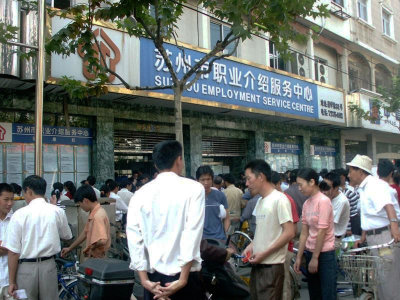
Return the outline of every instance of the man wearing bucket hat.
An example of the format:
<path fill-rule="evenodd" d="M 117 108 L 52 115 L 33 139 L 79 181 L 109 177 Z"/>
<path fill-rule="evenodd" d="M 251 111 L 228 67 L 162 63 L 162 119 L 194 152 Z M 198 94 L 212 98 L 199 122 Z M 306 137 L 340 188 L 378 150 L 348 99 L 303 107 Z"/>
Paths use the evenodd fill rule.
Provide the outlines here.
<path fill-rule="evenodd" d="M 393 238 L 396 243 L 400 242 L 399 220 L 400 216 L 400 209 L 398 204 L 392 196 L 390 190 L 390 186 L 385 182 L 376 177 L 372 176 L 372 161 L 368 156 L 360 155 L 356 155 L 352 161 L 348 163 L 350 184 L 358 187 L 357 190 L 360 196 L 361 221 L 361 225 L 363 232 L 360 242 L 367 240 L 369 245 L 373 245 L 385 243 L 389 241 Z M 400 248 L 396 246 L 385 250 L 384 256 L 393 261 L 385 267 L 385 272 L 377 272 L 382 277 L 378 289 L 378 298 L 383 300 L 398 299 L 398 285 L 400 281 Z M 379 253 L 373 253 L 375 256 Z"/>

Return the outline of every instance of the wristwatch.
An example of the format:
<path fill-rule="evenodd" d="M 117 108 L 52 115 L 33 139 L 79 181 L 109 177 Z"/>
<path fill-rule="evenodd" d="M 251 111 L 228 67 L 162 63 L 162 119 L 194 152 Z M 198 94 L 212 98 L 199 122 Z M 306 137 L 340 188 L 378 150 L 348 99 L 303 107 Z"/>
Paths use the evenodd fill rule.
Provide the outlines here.
<path fill-rule="evenodd" d="M 389 219 L 390 222 L 394 222 L 395 223 L 399 222 L 399 220 L 395 218 Z"/>

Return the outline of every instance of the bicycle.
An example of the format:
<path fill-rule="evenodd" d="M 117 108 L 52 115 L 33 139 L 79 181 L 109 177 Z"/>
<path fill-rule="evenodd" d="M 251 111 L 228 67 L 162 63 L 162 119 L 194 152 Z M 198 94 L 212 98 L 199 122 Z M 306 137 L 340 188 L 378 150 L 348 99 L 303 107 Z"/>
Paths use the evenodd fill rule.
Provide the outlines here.
<path fill-rule="evenodd" d="M 59 288 L 58 297 L 63 300 L 81 300 L 81 297 L 79 295 L 78 285 L 77 272 L 79 265 L 76 254 L 75 257 L 75 261 L 69 261 L 59 257 L 55 259 L 57 266 L 57 276 Z"/>
<path fill-rule="evenodd" d="M 250 262 L 243 262 L 241 255 L 246 248 L 252 241 L 248 234 L 240 231 L 236 231 L 228 237 L 227 242 L 227 246 L 234 249 L 237 255 L 232 256 L 233 266 L 237 274 L 245 281 L 248 286 L 250 282 L 250 278 L 251 266 Z"/>

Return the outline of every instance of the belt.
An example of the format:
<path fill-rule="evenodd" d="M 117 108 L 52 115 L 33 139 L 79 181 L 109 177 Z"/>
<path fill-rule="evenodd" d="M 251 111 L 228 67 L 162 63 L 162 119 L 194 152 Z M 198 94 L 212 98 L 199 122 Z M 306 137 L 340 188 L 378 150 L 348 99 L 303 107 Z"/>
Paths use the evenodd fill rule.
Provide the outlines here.
<path fill-rule="evenodd" d="M 374 229 L 366 231 L 366 235 L 376 235 L 381 233 L 387 230 L 389 230 L 389 226 L 386 226 L 381 228 L 375 229 Z"/>
<path fill-rule="evenodd" d="M 274 266 L 283 265 L 283 263 L 281 264 L 257 264 L 252 267 L 261 268 L 272 268 Z"/>
<path fill-rule="evenodd" d="M 31 262 L 40 262 L 45 261 L 50 259 L 55 258 L 55 255 L 47 257 L 32 258 L 20 259 L 19 258 L 18 263 Z"/>

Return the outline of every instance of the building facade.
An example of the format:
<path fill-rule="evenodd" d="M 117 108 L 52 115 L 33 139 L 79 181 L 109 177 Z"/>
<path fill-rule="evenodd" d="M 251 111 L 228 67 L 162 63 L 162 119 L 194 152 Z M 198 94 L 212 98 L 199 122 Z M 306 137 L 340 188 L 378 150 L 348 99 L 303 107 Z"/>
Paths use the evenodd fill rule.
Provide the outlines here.
<path fill-rule="evenodd" d="M 183 95 L 183 131 L 187 174 L 193 175 L 200 164 L 210 164 L 217 174 L 231 172 L 239 175 L 247 161 L 256 158 L 266 159 L 279 172 L 300 167 L 326 168 L 331 169 L 342 166 L 357 152 L 368 154 L 376 160 L 388 156 L 395 158 L 400 140 L 398 133 L 381 120 L 381 124 L 367 124 L 351 115 L 346 108 L 349 101 L 362 105 L 376 94 L 376 85 L 385 85 L 398 68 L 399 55 L 398 36 L 395 24 L 399 22 L 399 3 L 394 0 L 382 9 L 389 13 L 389 25 L 380 25 L 373 1 L 366 1 L 370 6 L 367 24 L 359 18 L 364 12 L 355 1 L 330 1 L 331 18 L 316 20 L 301 20 L 293 25 L 293 29 L 309 35 L 305 44 L 291 43 L 292 60 L 284 61 L 266 36 L 258 36 L 239 44 L 234 56 L 218 61 L 210 74 L 204 76 Z M 72 180 L 78 183 L 90 173 L 96 175 L 100 183 L 116 175 L 129 176 L 135 168 L 152 174 L 151 152 L 154 145 L 161 140 L 174 139 L 175 123 L 172 92 L 167 90 L 145 91 L 133 91 L 123 88 L 115 77 L 110 76 L 109 92 L 101 97 L 82 100 L 68 99 L 56 81 L 64 75 L 83 81 L 89 78 L 79 53 L 66 58 L 53 55 L 47 58 L 46 70 L 44 132 L 44 175 L 49 182 Z M 10 52 L 12 47 L 2 45 L 1 60 L 8 62 L 1 68 L 0 89 L 0 171 L 4 181 L 20 181 L 32 172 L 34 97 L 34 62 L 23 62 Z M 160 86 L 169 84 L 170 80 L 163 61 L 150 40 L 130 37 L 112 24 L 98 24 L 96 34 L 104 44 L 110 65 L 133 86 Z M 179 75 L 187 72 L 185 61 L 192 64 L 217 42 L 229 29 L 228 24 L 214 20 L 205 10 L 194 4 L 188 4 L 178 26 L 179 43 L 186 48 L 185 55 L 173 44 L 167 45 L 171 61 Z M 8 6 L 0 3 L 0 9 L 8 19 L 25 28 L 28 23 L 30 29 L 36 19 L 19 13 L 17 1 L 9 1 Z M 49 34 L 55 33 L 69 22 L 54 16 L 48 24 Z M 28 43 L 35 43 L 35 33 L 22 29 L 21 40 Z M 311 26 L 318 24 L 321 29 L 316 39 L 311 38 Z M 391 47 L 374 48 L 376 38 Z M 54 5 L 59 8 L 66 3 L 54 1 Z M 6 138 L 2 138 L 2 130 L 8 133 Z M 369 30 L 374 33 L 362 33 Z"/>

